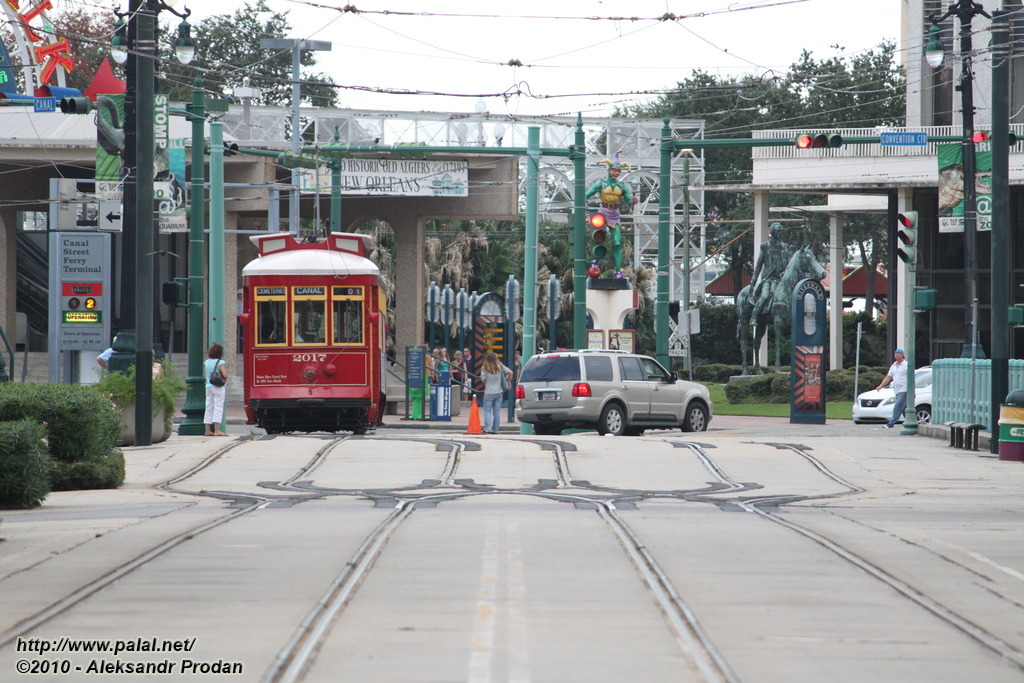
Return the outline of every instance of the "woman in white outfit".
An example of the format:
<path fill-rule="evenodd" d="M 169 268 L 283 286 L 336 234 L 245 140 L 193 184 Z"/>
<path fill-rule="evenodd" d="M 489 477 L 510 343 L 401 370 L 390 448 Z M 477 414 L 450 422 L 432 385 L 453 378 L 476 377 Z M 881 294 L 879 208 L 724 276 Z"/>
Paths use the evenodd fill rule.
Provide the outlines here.
<path fill-rule="evenodd" d="M 226 386 L 214 386 L 210 381 L 210 377 L 214 370 L 219 368 L 226 381 L 228 374 L 225 361 L 222 360 L 223 348 L 219 343 L 215 343 L 208 349 L 208 357 L 204 362 L 204 373 L 206 380 L 206 396 L 204 422 L 206 436 L 229 436 L 226 432 L 221 431 L 220 426 L 223 418 L 226 394 Z"/>

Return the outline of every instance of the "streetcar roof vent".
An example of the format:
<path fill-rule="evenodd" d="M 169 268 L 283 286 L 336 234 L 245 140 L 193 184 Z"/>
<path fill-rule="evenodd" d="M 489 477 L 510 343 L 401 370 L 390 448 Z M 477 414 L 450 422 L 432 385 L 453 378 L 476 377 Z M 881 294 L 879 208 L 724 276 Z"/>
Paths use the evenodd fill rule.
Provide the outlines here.
<path fill-rule="evenodd" d="M 346 252 L 359 256 L 366 257 L 375 249 L 374 239 L 369 235 L 353 233 L 329 233 L 327 240 L 316 242 L 300 242 L 289 233 L 278 232 L 266 234 L 250 236 L 250 240 L 256 245 L 260 256 L 264 256 L 282 251 L 303 250 L 326 250 Z"/>

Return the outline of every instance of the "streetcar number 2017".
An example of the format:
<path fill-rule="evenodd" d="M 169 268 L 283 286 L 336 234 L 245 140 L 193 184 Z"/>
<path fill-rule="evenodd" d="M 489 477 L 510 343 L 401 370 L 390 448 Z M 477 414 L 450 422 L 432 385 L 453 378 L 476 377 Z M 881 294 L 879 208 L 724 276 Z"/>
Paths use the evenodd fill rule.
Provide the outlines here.
<path fill-rule="evenodd" d="M 323 362 L 326 358 L 326 353 L 307 353 L 303 354 L 293 354 L 293 362 Z"/>

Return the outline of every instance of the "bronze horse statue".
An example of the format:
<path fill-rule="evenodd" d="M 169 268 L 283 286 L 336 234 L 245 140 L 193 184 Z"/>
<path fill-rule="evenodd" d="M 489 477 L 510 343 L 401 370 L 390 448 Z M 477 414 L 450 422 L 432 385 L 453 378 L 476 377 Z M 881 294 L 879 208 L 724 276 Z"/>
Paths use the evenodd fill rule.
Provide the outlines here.
<path fill-rule="evenodd" d="M 742 355 L 742 375 L 748 375 L 748 363 L 750 356 L 750 325 L 754 324 L 755 330 L 753 345 L 754 373 L 760 375 L 764 374 L 759 361 L 759 349 L 768 325 L 773 324 L 775 328 L 775 373 L 780 369 L 780 330 L 786 325 L 790 324 L 793 291 L 797 283 L 805 277 L 821 280 L 826 274 L 824 267 L 817 261 L 809 246 L 803 246 L 795 251 L 781 277 L 765 294 L 771 297 L 770 305 L 765 307 L 764 312 L 753 318 L 754 302 L 752 298 L 751 286 L 747 285 L 739 293 L 736 299 L 738 318 L 737 334 L 740 340 Z"/>

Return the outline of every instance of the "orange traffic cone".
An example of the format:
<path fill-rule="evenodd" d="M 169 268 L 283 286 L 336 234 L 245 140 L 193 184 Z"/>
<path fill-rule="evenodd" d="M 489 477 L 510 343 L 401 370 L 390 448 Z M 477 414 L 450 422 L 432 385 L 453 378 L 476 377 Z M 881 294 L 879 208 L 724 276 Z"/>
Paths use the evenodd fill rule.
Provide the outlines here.
<path fill-rule="evenodd" d="M 481 425 L 478 407 L 477 406 L 476 398 L 472 396 L 471 403 L 471 407 L 467 434 L 482 434 L 483 432 Z"/>

